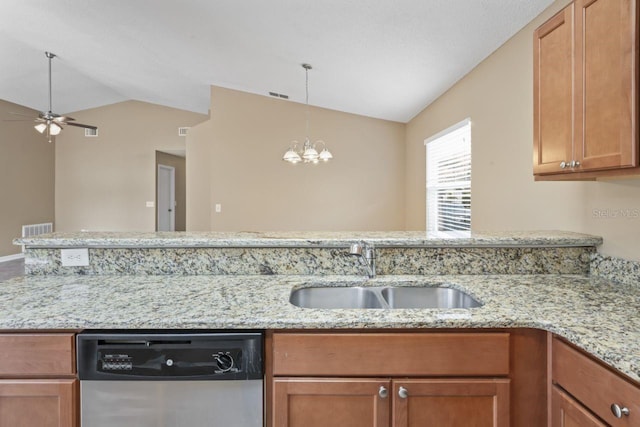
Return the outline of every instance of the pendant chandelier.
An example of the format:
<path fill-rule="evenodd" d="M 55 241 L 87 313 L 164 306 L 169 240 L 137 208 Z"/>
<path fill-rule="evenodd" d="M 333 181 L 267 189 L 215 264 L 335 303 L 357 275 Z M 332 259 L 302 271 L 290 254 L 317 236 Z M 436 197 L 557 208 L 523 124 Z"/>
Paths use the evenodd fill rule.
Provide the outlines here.
<path fill-rule="evenodd" d="M 327 162 L 333 158 L 331 152 L 326 148 L 326 144 L 321 139 L 312 144 L 309 138 L 309 101 L 308 78 L 308 71 L 313 67 L 309 64 L 301 64 L 305 70 L 306 110 L 306 134 L 304 143 L 300 143 L 296 140 L 292 141 L 288 149 L 283 156 L 283 160 L 293 164 L 300 163 L 318 164 L 320 161 Z"/>

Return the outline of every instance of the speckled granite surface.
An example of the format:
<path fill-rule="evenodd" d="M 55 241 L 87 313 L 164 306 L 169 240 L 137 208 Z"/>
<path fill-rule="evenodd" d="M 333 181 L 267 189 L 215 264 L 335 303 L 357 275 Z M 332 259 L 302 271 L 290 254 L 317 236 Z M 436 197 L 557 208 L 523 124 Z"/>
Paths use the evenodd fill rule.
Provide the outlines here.
<path fill-rule="evenodd" d="M 29 276 L 0 283 L 0 329 L 82 329 L 86 328 L 127 329 L 199 329 L 232 328 L 244 329 L 331 328 L 537 328 L 557 333 L 635 380 L 640 381 L 640 287 L 621 284 L 614 285 L 603 279 L 577 275 L 458 275 L 454 276 L 388 276 L 369 281 L 361 277 L 343 276 L 312 277 L 305 276 Z M 313 285 L 351 283 L 355 281 L 367 285 L 431 285 L 444 284 L 465 290 L 484 303 L 483 307 L 467 310 L 321 310 L 297 308 L 287 302 L 292 288 Z"/>
<path fill-rule="evenodd" d="M 60 260 L 60 249 L 34 248 L 28 249 L 25 260 L 25 272 L 31 275 L 106 275 L 126 274 L 131 275 L 257 275 L 301 275 L 362 274 L 364 270 L 359 266 L 357 258 L 349 255 L 346 248 L 330 247 L 326 248 L 316 247 L 260 248 L 250 247 L 190 248 L 89 248 L 90 265 L 86 267 L 62 267 Z M 378 275 L 401 274 L 585 274 L 589 272 L 590 255 L 596 250 L 592 247 L 501 247 L 497 248 L 483 247 L 405 247 L 376 247 L 376 271 Z"/>
<path fill-rule="evenodd" d="M 466 238 L 460 238 L 427 236 L 426 232 L 397 231 L 387 232 L 137 232 L 87 232 L 55 233 L 28 238 L 15 239 L 14 244 L 23 244 L 29 247 L 149 247 L 153 248 L 170 247 L 312 247 L 347 247 L 351 243 L 364 240 L 379 246 L 481 247 L 492 246 L 594 246 L 602 244 L 602 238 L 585 234 L 557 231 L 497 232 L 477 232 Z"/>
<path fill-rule="evenodd" d="M 591 258 L 590 269 L 590 273 L 595 276 L 621 283 L 640 287 L 640 263 L 602 255 L 598 253 L 593 253 Z"/>

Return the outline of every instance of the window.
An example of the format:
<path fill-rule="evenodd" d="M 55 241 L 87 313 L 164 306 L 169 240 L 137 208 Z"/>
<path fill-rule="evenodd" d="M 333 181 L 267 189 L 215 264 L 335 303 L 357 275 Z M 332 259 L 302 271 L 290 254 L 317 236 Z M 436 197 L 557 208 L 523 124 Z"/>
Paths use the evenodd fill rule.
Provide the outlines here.
<path fill-rule="evenodd" d="M 426 167 L 427 177 L 426 181 L 427 195 L 427 230 L 431 235 L 462 236 L 469 236 L 471 223 L 471 138 L 470 119 L 467 119 L 435 135 L 425 141 L 426 148 Z"/>

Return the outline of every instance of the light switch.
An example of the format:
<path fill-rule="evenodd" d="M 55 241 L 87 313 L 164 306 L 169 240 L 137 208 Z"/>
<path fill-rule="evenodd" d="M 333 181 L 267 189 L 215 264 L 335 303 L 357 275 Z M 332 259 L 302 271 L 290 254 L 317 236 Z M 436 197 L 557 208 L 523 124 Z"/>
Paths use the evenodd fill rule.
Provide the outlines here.
<path fill-rule="evenodd" d="M 154 201 L 146 201 L 146 207 L 151 208 L 155 207 L 155 205 Z"/>
<path fill-rule="evenodd" d="M 221 204 L 215 204 L 215 212 L 217 213 L 221 213 Z"/>

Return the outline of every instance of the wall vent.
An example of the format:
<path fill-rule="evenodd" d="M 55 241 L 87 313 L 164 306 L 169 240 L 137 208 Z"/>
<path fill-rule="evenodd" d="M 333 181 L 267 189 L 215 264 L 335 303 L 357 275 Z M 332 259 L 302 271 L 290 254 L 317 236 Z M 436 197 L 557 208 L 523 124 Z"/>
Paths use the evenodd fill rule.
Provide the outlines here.
<path fill-rule="evenodd" d="M 289 96 L 287 95 L 274 92 L 269 92 L 269 96 L 270 95 L 274 97 L 285 99 L 289 99 Z"/>
<path fill-rule="evenodd" d="M 94 129 L 86 128 L 84 129 L 85 133 L 85 137 L 98 137 L 98 129 Z"/>
<path fill-rule="evenodd" d="M 53 230 L 53 223 L 49 222 L 50 223 L 45 223 L 25 225 L 22 226 L 22 237 L 30 237 L 42 234 L 51 233 Z M 24 252 L 24 246 L 22 246 L 22 252 Z"/>
<path fill-rule="evenodd" d="M 187 135 L 190 128 L 191 127 L 179 127 L 178 130 L 178 135 L 181 136 L 185 136 Z"/>

